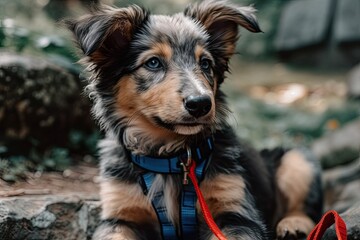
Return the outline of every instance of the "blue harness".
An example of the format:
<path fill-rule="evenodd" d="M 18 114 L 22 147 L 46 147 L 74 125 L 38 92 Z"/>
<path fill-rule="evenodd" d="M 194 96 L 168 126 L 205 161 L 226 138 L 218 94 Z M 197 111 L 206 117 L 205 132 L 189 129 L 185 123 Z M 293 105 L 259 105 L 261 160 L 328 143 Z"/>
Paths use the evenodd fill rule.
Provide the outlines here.
<path fill-rule="evenodd" d="M 210 137 L 196 148 L 192 148 L 176 157 L 166 158 L 158 158 L 139 155 L 131 155 L 132 162 L 138 166 L 146 170 L 140 177 L 140 183 L 144 193 L 146 196 L 154 181 L 156 174 L 183 174 L 184 177 L 180 199 L 180 227 L 179 232 L 167 217 L 167 210 L 163 201 L 164 195 L 163 190 L 156 192 L 152 201 L 153 208 L 155 209 L 161 228 L 162 239 L 167 240 L 192 239 L 198 239 L 198 226 L 196 208 L 197 197 L 193 185 L 187 182 L 187 173 L 184 165 L 189 158 L 196 162 L 196 168 L 195 172 L 199 182 L 203 179 L 205 170 L 210 160 L 210 158 L 213 148 L 213 139 Z"/>

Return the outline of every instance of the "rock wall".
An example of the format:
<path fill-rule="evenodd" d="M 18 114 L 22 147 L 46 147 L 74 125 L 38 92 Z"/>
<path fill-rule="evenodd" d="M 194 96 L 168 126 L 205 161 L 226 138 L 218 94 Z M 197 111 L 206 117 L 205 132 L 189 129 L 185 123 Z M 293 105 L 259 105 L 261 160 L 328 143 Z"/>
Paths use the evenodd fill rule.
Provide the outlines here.
<path fill-rule="evenodd" d="M 0 240 L 21 240 L 25 239 L 30 240 L 81 240 L 90 239 L 99 221 L 100 206 L 98 201 L 88 200 L 84 197 L 66 196 L 39 196 L 35 197 L 19 197 L 0 199 Z"/>
<path fill-rule="evenodd" d="M 49 151 L 54 147 L 70 148 L 75 146 L 69 143 L 70 133 L 75 130 L 90 134 L 95 129 L 93 120 L 90 114 L 90 106 L 88 98 L 83 94 L 83 85 L 79 78 L 79 72 L 73 72 L 73 69 L 67 69 L 64 67 L 53 63 L 46 57 L 41 58 L 30 56 L 5 52 L 0 52 L 0 144 L 6 150 L 0 151 L 0 158 L 7 158 L 11 156 L 25 156 L 33 159 L 36 152 L 39 162 L 44 152 Z"/>

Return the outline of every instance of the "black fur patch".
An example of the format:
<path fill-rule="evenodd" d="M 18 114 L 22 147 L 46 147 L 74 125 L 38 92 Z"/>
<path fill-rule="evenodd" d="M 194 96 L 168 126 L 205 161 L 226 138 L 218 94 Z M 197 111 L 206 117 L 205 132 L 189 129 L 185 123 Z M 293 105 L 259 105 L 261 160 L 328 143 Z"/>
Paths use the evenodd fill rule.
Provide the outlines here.
<path fill-rule="evenodd" d="M 141 224 L 128 221 L 120 219 L 103 219 L 100 224 L 104 227 L 107 228 L 113 228 L 119 225 L 125 226 L 134 232 L 137 237 L 136 239 L 143 240 L 162 240 L 158 233 L 154 230 L 154 226 L 153 223 L 141 223 Z"/>
<path fill-rule="evenodd" d="M 241 215 L 231 212 L 225 212 L 215 218 L 215 222 L 216 222 L 218 226 L 228 238 L 234 237 L 237 239 L 246 239 L 261 240 L 270 239 L 269 235 L 265 229 L 263 225 L 259 219 L 253 219 L 247 218 Z M 209 237 L 212 233 L 208 230 L 204 232 L 200 234 Z"/>

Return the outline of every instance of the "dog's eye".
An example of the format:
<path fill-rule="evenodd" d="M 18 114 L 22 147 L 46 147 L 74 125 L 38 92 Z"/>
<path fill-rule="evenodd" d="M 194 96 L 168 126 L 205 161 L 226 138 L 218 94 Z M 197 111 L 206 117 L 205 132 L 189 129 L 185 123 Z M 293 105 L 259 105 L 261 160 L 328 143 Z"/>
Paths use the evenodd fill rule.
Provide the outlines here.
<path fill-rule="evenodd" d="M 148 69 L 153 70 L 158 70 L 162 68 L 162 64 L 160 60 L 156 57 L 153 57 L 151 58 L 145 62 L 145 65 Z"/>
<path fill-rule="evenodd" d="M 200 66 L 203 71 L 209 71 L 211 67 L 211 61 L 208 59 L 204 58 L 200 60 Z"/>

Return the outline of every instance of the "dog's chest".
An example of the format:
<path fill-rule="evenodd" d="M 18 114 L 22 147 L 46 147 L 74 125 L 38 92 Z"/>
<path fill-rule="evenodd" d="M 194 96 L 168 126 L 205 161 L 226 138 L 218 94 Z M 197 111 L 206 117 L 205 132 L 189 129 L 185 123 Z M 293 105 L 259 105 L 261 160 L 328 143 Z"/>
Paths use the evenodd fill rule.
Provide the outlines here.
<path fill-rule="evenodd" d="M 196 205 L 197 199 L 195 189 L 191 183 L 184 185 L 181 178 L 177 174 L 176 176 L 147 173 L 142 176 L 142 188 L 148 199 L 150 201 L 157 218 L 160 227 L 161 235 L 166 239 L 178 239 L 178 235 L 185 239 L 198 234 L 198 225 Z"/>

